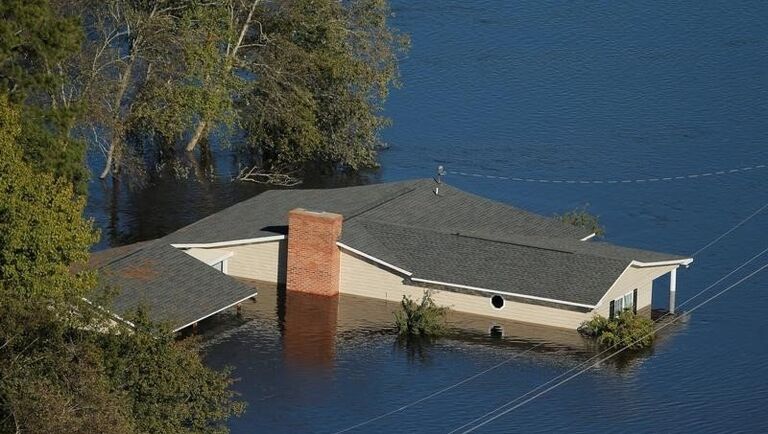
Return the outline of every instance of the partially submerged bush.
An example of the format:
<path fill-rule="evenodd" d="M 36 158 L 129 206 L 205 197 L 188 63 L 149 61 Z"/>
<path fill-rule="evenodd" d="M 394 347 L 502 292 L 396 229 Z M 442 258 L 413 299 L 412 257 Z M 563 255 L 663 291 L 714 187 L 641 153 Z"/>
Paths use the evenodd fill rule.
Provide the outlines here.
<path fill-rule="evenodd" d="M 409 297 L 404 295 L 401 303 L 401 310 L 394 313 L 395 328 L 401 336 L 412 336 L 435 337 L 443 333 L 445 326 L 445 319 L 447 312 L 447 308 L 438 306 L 435 304 L 429 291 L 425 291 L 420 304 Z"/>
<path fill-rule="evenodd" d="M 556 218 L 564 223 L 579 227 L 583 227 L 593 232 L 598 237 L 603 236 L 605 233 L 604 227 L 600 225 L 598 217 L 592 214 L 587 211 L 588 205 L 584 205 L 571 211 L 561 215 L 556 215 Z"/>
<path fill-rule="evenodd" d="M 648 318 L 638 316 L 629 310 L 625 310 L 612 319 L 607 319 L 599 315 L 597 315 L 590 320 L 583 323 L 578 330 L 583 334 L 595 338 L 598 344 L 605 347 L 611 347 L 615 346 L 618 348 L 626 346 L 630 349 L 640 349 L 648 347 L 653 343 L 654 337 L 654 333 L 653 322 Z"/>

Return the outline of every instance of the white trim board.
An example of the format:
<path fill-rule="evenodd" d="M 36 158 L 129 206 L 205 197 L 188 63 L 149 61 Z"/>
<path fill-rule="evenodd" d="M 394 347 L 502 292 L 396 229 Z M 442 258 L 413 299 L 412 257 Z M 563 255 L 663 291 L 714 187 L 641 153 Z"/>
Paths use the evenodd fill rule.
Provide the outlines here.
<path fill-rule="evenodd" d="M 208 243 L 189 243 L 171 244 L 171 246 L 179 249 L 198 248 L 209 248 L 226 247 L 247 244 L 253 244 L 283 240 L 287 237 L 284 235 L 278 235 L 272 236 L 254 238 L 233 240 L 220 242 Z"/>
<path fill-rule="evenodd" d="M 686 259 L 664 261 L 652 262 L 645 262 L 634 260 L 630 263 L 630 266 L 634 266 L 642 268 L 659 266 L 678 265 L 682 265 L 687 267 L 693 262 L 693 258 L 684 258 Z"/>
<path fill-rule="evenodd" d="M 412 281 L 421 282 L 431 284 L 455 287 L 485 292 L 492 294 L 508 295 L 510 296 L 535 300 L 548 302 L 591 309 L 598 307 L 595 305 L 591 305 L 541 297 L 509 292 L 494 290 L 483 288 L 457 284 L 450 283 L 417 278 L 411 278 Z"/>
<path fill-rule="evenodd" d="M 370 260 L 400 273 L 410 277 L 412 273 L 382 260 L 367 254 L 359 250 L 353 248 L 340 242 L 335 243 L 343 249 L 347 250 L 353 253 L 361 256 Z"/>
<path fill-rule="evenodd" d="M 256 292 L 251 295 L 228 305 L 187 324 L 172 330 L 173 332 L 177 332 L 183 329 L 201 321 L 205 319 L 221 312 L 229 308 L 245 301 L 259 294 Z"/>
<path fill-rule="evenodd" d="M 121 316 L 116 314 L 110 310 L 99 305 L 95 304 L 86 298 L 85 297 L 81 297 L 82 300 L 94 307 L 104 312 L 113 318 L 121 322 L 130 326 L 131 327 L 135 327 L 134 323 L 121 317 Z"/>
<path fill-rule="evenodd" d="M 593 233 L 579 240 L 582 241 L 587 241 L 595 237 L 596 235 L 596 233 Z"/>
<path fill-rule="evenodd" d="M 222 253 L 216 256 L 212 256 L 208 258 L 204 258 L 198 257 L 193 254 L 192 250 L 197 248 L 191 248 L 189 249 L 184 249 L 183 251 L 192 257 L 199 260 L 207 265 L 212 266 L 220 262 L 225 261 L 234 256 L 234 252 L 228 251 Z"/>

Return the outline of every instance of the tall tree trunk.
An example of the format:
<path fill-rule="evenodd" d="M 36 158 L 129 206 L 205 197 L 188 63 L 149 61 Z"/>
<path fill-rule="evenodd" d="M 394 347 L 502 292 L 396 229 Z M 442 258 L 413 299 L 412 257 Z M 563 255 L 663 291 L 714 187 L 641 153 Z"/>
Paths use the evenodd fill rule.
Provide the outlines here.
<path fill-rule="evenodd" d="M 203 120 L 200 120 L 192 136 L 188 142 L 185 148 L 186 152 L 193 152 L 197 144 L 202 137 L 205 130 L 207 126 L 207 121 Z"/>
<path fill-rule="evenodd" d="M 115 104 L 111 138 L 110 142 L 105 165 L 99 177 L 101 179 L 105 179 L 112 170 L 114 165 L 118 163 L 115 158 L 116 148 L 122 141 L 122 128 L 116 128 L 120 121 L 122 101 L 125 93 L 130 83 L 135 59 L 135 51 L 131 57 L 131 61 L 129 62 L 126 70 L 121 79 L 115 99 Z"/>
<path fill-rule="evenodd" d="M 226 64 L 227 73 L 231 70 L 238 51 L 243 44 L 243 41 L 248 30 L 256 8 L 261 1 L 262 0 L 253 0 L 248 14 L 239 34 L 239 36 L 234 47 L 226 53 L 227 60 Z M 188 152 L 193 152 L 206 129 L 208 122 L 206 118 L 201 118 L 196 127 L 194 133 L 185 146 L 185 150 Z"/>

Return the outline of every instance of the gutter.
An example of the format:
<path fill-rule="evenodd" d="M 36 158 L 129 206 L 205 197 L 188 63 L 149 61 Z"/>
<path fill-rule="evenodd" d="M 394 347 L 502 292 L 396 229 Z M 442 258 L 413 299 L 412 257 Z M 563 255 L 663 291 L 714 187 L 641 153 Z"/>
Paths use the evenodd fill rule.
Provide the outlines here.
<path fill-rule="evenodd" d="M 642 268 L 660 266 L 677 265 L 681 265 L 687 267 L 694 261 L 693 258 L 686 258 L 684 259 L 674 260 L 651 262 L 645 262 L 634 260 L 630 263 L 630 266 L 634 266 Z"/>
<path fill-rule="evenodd" d="M 277 235 L 275 236 L 271 236 L 255 238 L 243 239 L 220 242 L 208 243 L 189 243 L 171 244 L 171 246 L 179 249 L 198 248 L 208 248 L 227 247 L 248 244 L 252 244 L 276 241 L 287 239 L 285 235 Z"/>
<path fill-rule="evenodd" d="M 242 299 L 230 304 L 226 306 L 189 323 L 179 327 L 172 330 L 173 332 L 177 332 L 183 329 L 201 321 L 209 317 L 219 313 L 227 309 L 245 301 L 258 295 L 257 292 Z"/>
<path fill-rule="evenodd" d="M 566 305 L 590 309 L 594 309 L 598 305 L 591 305 L 566 301 L 548 298 L 509 292 L 494 290 L 483 288 L 457 284 L 417 278 L 411 278 L 412 281 L 420 282 L 430 284 L 454 287 L 490 293 L 491 294 L 497 294 L 534 300 Z"/>
<path fill-rule="evenodd" d="M 340 242 L 336 242 L 337 246 L 341 247 L 341 248 L 363 257 L 393 270 L 408 277 L 412 276 L 412 272 L 410 272 L 380 259 L 367 254 L 359 250 L 353 248 Z"/>

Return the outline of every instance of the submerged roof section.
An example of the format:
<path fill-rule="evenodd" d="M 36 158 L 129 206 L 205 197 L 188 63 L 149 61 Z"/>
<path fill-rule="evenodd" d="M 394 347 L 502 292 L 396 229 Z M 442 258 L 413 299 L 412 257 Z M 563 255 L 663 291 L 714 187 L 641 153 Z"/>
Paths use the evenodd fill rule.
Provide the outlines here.
<path fill-rule="evenodd" d="M 119 316 L 134 311 L 141 306 L 148 308 L 148 314 L 152 320 L 168 323 L 176 331 L 257 294 L 255 289 L 236 280 L 207 265 L 160 239 L 155 241 L 138 243 L 94 253 L 90 265 L 99 270 L 100 288 L 112 288 L 119 289 L 111 307 Z"/>

